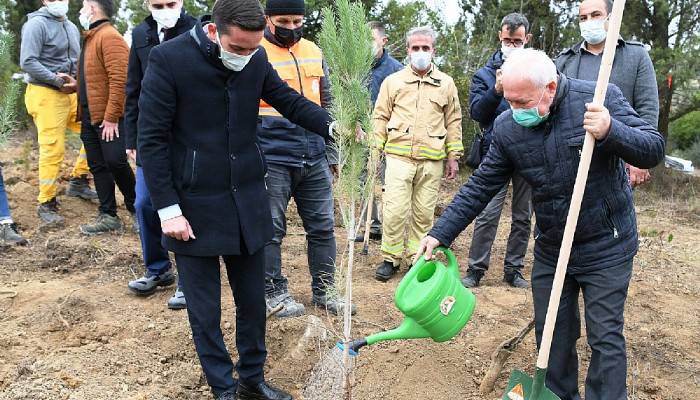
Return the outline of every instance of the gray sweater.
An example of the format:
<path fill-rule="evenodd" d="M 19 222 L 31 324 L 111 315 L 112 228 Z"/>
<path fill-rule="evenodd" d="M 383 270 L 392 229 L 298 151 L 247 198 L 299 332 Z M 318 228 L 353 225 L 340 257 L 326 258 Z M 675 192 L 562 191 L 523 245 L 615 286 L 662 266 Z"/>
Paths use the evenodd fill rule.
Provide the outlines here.
<path fill-rule="evenodd" d="M 56 75 L 60 72 L 75 76 L 77 63 L 80 51 L 80 34 L 76 26 L 66 18 L 60 20 L 48 13 L 46 6 L 28 15 L 28 21 L 22 26 L 20 57 L 20 68 L 29 75 L 29 82 L 39 85 L 60 88 L 65 82 Z"/>
<path fill-rule="evenodd" d="M 641 43 L 619 39 L 610 79 L 610 83 L 614 84 L 620 88 L 624 96 L 641 118 L 654 127 L 658 126 L 659 106 L 658 89 L 654 67 L 647 51 Z M 583 40 L 575 45 L 562 51 L 555 61 L 558 70 L 570 78 L 579 78 L 579 68 L 582 55 Z"/>

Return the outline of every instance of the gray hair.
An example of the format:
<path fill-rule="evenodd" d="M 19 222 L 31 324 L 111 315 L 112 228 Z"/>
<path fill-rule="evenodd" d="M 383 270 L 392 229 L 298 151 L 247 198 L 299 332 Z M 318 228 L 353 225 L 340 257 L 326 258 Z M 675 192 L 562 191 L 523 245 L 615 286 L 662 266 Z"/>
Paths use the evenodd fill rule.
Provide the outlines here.
<path fill-rule="evenodd" d="M 427 26 L 422 26 L 420 27 L 415 27 L 409 30 L 406 35 L 406 41 L 407 47 L 410 46 L 410 39 L 414 36 L 426 36 L 430 37 L 434 45 L 436 36 L 435 31 L 431 27 Z"/>
<path fill-rule="evenodd" d="M 530 80 L 531 82 L 539 87 L 544 87 L 551 82 L 557 82 L 557 70 L 554 63 L 546 53 L 542 51 L 529 48 L 524 49 L 518 49 L 508 56 L 501 69 L 503 76 L 518 77 Z"/>
<path fill-rule="evenodd" d="M 506 26 L 511 34 L 515 33 L 515 31 L 521 27 L 521 26 L 525 28 L 525 32 L 526 34 L 530 32 L 530 25 L 528 20 L 523 14 L 517 13 L 510 13 L 503 18 L 501 22 L 501 29 Z"/>

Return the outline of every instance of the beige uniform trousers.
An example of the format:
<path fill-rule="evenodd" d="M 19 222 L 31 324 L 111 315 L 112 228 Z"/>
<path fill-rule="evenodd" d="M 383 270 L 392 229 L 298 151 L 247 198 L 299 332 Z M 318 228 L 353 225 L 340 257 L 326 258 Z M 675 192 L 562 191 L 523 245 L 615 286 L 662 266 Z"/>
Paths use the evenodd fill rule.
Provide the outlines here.
<path fill-rule="evenodd" d="M 388 155 L 386 159 L 385 188 L 383 196 L 383 222 L 381 250 L 385 261 L 393 262 L 395 266 L 399 265 L 405 250 L 409 259 L 417 252 L 419 242 L 428 232 L 432 226 L 434 219 L 434 210 L 437 202 L 438 194 L 444 167 L 444 161 L 420 160 L 415 160 Z M 408 234 L 406 240 L 406 230 L 408 226 Z"/>

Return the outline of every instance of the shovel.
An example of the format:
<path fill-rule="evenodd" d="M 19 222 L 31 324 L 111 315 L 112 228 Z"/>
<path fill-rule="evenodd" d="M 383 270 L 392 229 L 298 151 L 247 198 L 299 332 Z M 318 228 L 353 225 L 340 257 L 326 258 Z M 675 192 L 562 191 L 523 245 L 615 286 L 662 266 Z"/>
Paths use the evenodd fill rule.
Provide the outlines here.
<path fill-rule="evenodd" d="M 502 400 L 560 400 L 560 398 L 545 386 L 545 381 L 556 319 L 573 241 L 594 147 L 595 139 L 591 133 L 587 132 L 585 138 L 573 191 L 570 207 L 566 222 L 546 316 L 541 343 L 537 360 L 534 378 L 519 370 L 514 370 L 511 375 Z M 625 0 L 615 0 L 610 18 L 607 37 L 593 100 L 594 104 L 603 105 L 617 45 L 620 27 L 625 4 Z"/>

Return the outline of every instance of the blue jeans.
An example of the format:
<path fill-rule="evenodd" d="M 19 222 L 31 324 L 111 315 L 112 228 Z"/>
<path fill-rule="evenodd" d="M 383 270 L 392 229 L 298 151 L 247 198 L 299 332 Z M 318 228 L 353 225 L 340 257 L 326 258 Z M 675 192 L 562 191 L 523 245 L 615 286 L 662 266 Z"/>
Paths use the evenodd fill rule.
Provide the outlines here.
<path fill-rule="evenodd" d="M 140 229 L 140 238 L 143 256 L 148 276 L 159 275 L 168 271 L 171 267 L 171 262 L 167 251 L 161 244 L 162 233 L 161 228 L 161 223 L 157 211 L 153 207 L 148 189 L 145 182 L 142 168 L 137 166 L 136 173 L 136 190 L 135 213 Z"/>
<path fill-rule="evenodd" d="M 587 342 L 591 349 L 591 357 L 585 385 L 585 400 L 627 400 L 626 377 L 627 365 L 625 339 L 623 334 L 624 320 L 624 307 L 632 271 L 632 260 L 612 267 L 581 273 L 567 273 L 564 283 L 553 338 L 546 381 L 546 386 L 562 400 L 581 400 L 578 385 L 578 360 L 576 344 L 581 332 L 579 309 L 579 291 L 583 295 L 586 322 Z M 540 344 L 555 270 L 555 266 L 545 264 L 535 259 L 532 274 L 532 289 L 535 312 L 537 346 Z"/>
<path fill-rule="evenodd" d="M 2 170 L 0 167 L 0 222 L 8 220 L 11 220 L 11 216 L 9 208 L 9 204 L 4 184 L 4 180 L 2 174 Z"/>
<path fill-rule="evenodd" d="M 288 280 L 282 273 L 281 256 L 281 244 L 286 233 L 286 212 L 290 197 L 294 199 L 306 233 L 308 265 L 312 279 L 312 290 L 314 295 L 321 296 L 326 295 L 326 288 L 333 285 L 334 279 L 336 252 L 336 244 L 334 232 L 334 204 L 332 192 L 332 179 L 329 167 L 325 160 L 321 160 L 312 166 L 293 167 L 277 164 L 269 164 L 266 178 L 274 230 L 273 239 L 265 245 L 266 277 L 266 294 L 271 297 L 287 292 Z"/>

